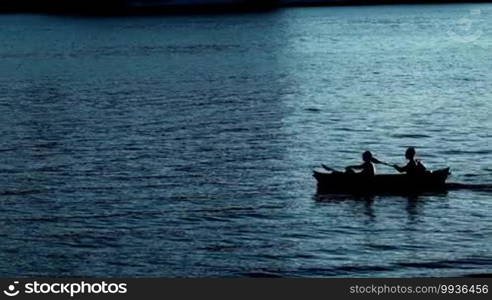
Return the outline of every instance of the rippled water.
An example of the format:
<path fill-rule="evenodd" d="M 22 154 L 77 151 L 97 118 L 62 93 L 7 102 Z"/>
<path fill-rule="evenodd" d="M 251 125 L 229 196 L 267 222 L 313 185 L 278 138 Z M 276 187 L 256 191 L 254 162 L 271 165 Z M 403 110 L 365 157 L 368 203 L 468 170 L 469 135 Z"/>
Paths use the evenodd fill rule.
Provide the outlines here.
<path fill-rule="evenodd" d="M 428 168 L 452 167 L 452 181 L 485 184 L 492 182 L 491 115 L 492 5 L 475 5 L 345 7 L 284 9 L 268 13 L 250 14 L 96 18 L 32 15 L 0 15 L 0 238 L 0 275 L 5 276 L 262 276 L 305 277 L 330 276 L 457 276 L 492 272 L 492 194 L 486 191 L 460 190 L 441 195 L 425 195 L 415 198 L 389 196 L 360 199 L 347 196 L 316 197 L 311 170 L 322 162 L 338 168 L 360 161 L 360 153 L 368 148 L 385 161 L 402 163 L 405 146 L 415 145 Z M 384 166 L 378 172 L 394 172 Z"/>

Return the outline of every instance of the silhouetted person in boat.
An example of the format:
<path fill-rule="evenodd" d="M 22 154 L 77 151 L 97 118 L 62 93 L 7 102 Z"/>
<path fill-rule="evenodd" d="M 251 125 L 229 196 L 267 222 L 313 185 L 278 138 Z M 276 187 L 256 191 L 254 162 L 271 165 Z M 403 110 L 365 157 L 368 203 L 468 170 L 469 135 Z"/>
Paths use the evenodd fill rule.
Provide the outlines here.
<path fill-rule="evenodd" d="M 392 166 L 397 170 L 397 171 L 401 173 L 405 173 L 409 175 L 413 175 L 425 173 L 426 169 L 424 165 L 422 164 L 420 160 L 415 160 L 416 151 L 414 147 L 409 147 L 406 151 L 405 156 L 408 161 L 407 165 L 403 167 L 400 167 L 396 164 Z"/>
<path fill-rule="evenodd" d="M 361 170 L 358 174 L 370 176 L 374 176 L 376 172 L 375 168 L 373 163 L 382 163 L 382 162 L 373 157 L 372 153 L 369 151 L 367 151 L 362 154 L 363 163 L 360 165 L 350 166 L 346 167 L 346 173 L 355 173 L 354 170 Z"/>

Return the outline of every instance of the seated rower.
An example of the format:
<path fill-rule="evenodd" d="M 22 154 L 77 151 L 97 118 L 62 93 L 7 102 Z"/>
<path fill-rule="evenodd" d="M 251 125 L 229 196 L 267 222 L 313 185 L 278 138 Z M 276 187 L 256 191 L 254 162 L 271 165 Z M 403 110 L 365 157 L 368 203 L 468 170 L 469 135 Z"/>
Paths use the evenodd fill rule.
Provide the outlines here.
<path fill-rule="evenodd" d="M 409 147 L 406 151 L 405 156 L 408 161 L 407 165 L 403 167 L 401 167 L 395 164 L 393 166 L 397 171 L 401 173 L 405 173 L 409 175 L 412 175 L 425 173 L 426 169 L 424 165 L 422 164 L 420 160 L 415 160 L 416 151 L 414 147 Z"/>
<path fill-rule="evenodd" d="M 369 151 L 365 151 L 362 156 L 363 162 L 361 165 L 350 166 L 346 167 L 346 173 L 355 173 L 354 170 L 362 170 L 358 174 L 370 176 L 374 176 L 376 172 L 373 163 L 381 163 L 380 161 L 373 157 L 372 153 Z"/>

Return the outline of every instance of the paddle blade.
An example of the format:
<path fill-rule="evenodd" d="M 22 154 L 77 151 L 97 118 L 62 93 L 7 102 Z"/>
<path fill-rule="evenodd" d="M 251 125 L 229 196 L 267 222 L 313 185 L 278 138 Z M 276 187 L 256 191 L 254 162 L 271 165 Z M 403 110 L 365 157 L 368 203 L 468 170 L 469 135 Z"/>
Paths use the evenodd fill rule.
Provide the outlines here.
<path fill-rule="evenodd" d="M 336 171 L 334 169 L 327 166 L 323 164 L 320 165 L 325 169 L 329 171 Z"/>

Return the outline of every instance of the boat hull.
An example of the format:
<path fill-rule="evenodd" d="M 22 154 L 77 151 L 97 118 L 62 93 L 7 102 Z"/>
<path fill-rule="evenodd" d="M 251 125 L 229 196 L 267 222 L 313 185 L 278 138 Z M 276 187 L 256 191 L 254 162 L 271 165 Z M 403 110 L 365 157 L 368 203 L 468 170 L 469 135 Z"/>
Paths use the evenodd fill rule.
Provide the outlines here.
<path fill-rule="evenodd" d="M 341 194 L 379 194 L 383 193 L 396 194 L 412 194 L 426 192 L 445 191 L 446 187 L 446 180 L 450 173 L 448 168 L 411 176 L 404 174 L 385 174 L 369 177 L 355 173 L 329 172 L 322 170 L 315 170 L 313 175 L 317 181 L 317 190 L 318 194 L 329 194 L 334 193 Z"/>

